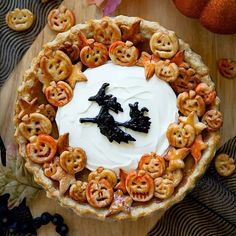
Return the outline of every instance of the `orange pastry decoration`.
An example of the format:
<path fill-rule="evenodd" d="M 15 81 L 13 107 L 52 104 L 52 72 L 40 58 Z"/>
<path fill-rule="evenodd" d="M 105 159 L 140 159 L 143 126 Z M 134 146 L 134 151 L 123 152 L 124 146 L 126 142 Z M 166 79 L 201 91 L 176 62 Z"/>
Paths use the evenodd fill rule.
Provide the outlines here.
<path fill-rule="evenodd" d="M 111 185 L 108 180 L 103 179 L 99 179 L 101 180 L 93 180 L 89 182 L 88 183 L 86 189 L 86 196 L 88 201 L 90 205 L 96 208 L 102 208 L 107 206 L 110 205 L 113 199 L 113 189 Z"/>
<path fill-rule="evenodd" d="M 169 171 L 173 171 L 177 169 L 183 169 L 185 167 L 184 158 L 189 154 L 190 150 L 191 149 L 187 148 L 175 149 L 174 147 L 170 147 L 167 153 L 164 157 L 168 162 L 169 160 L 169 165 L 168 167 Z"/>
<path fill-rule="evenodd" d="M 34 142 L 28 143 L 26 147 L 26 153 L 28 158 L 34 162 L 37 163 L 41 164 L 50 161 L 55 156 L 57 149 L 57 143 L 55 139 L 50 136 L 46 134 L 40 134 L 39 136 L 35 137 L 35 138 Z"/>
<path fill-rule="evenodd" d="M 162 199 L 166 199 L 171 197 L 174 191 L 174 185 L 172 181 L 168 179 L 165 179 L 161 177 L 159 177 L 154 180 L 155 188 L 154 196 L 157 198 Z"/>
<path fill-rule="evenodd" d="M 202 135 L 198 135 L 195 140 L 192 146 L 191 147 L 191 154 L 193 157 L 195 161 L 195 164 L 197 164 L 201 158 L 202 154 L 202 151 L 206 149 L 208 146 L 207 144 L 203 142 L 202 137 Z"/>
<path fill-rule="evenodd" d="M 73 12 L 69 10 L 64 6 L 63 5 L 58 8 L 59 9 L 54 9 L 49 12 L 48 19 L 48 24 L 51 30 L 53 30 L 57 32 L 63 32 L 68 30 L 73 26 L 75 25 L 75 17 Z"/>
<path fill-rule="evenodd" d="M 212 104 L 215 100 L 216 96 L 216 91 L 208 86 L 206 83 L 202 83 L 198 84 L 198 85 L 195 90 L 197 94 L 201 96 L 203 99 L 206 105 Z"/>
<path fill-rule="evenodd" d="M 88 45 L 82 48 L 80 55 L 81 62 L 88 67 L 91 68 L 97 67 L 101 65 L 105 64 L 108 59 L 108 52 L 106 46 L 105 46 L 101 43 L 94 42 L 93 40 L 90 40 Z"/>
<path fill-rule="evenodd" d="M 232 175 L 235 169 L 235 163 L 234 159 L 229 156 L 229 155 L 222 153 L 218 155 L 217 156 L 215 159 L 215 167 L 217 172 L 222 176 L 228 176 Z"/>
<path fill-rule="evenodd" d="M 176 80 L 170 83 L 171 86 L 176 93 L 179 94 L 183 92 L 187 92 L 190 90 L 194 90 L 196 87 L 201 81 L 199 75 L 197 74 L 196 73 L 194 69 L 190 68 L 188 64 L 186 63 L 184 63 L 182 67 L 182 64 L 179 68 L 179 75 Z"/>
<path fill-rule="evenodd" d="M 155 64 L 160 60 L 159 56 L 153 55 L 148 54 L 147 52 L 143 51 L 141 54 L 141 56 L 137 62 L 136 65 L 144 67 L 145 73 L 145 78 L 148 80 L 152 78 L 155 73 Z"/>
<path fill-rule="evenodd" d="M 74 88 L 76 83 L 79 82 L 83 82 L 87 81 L 87 78 L 86 77 L 81 70 L 82 70 L 82 63 L 78 63 L 72 66 L 72 72 L 68 79 L 66 81 L 70 86 L 73 89 Z"/>
<path fill-rule="evenodd" d="M 59 136 L 58 141 L 57 139 L 58 153 L 60 154 L 65 151 L 69 149 L 69 133 L 65 133 L 65 134 Z"/>
<path fill-rule="evenodd" d="M 62 195 L 69 189 L 70 185 L 71 185 L 76 182 L 75 177 L 72 175 L 67 174 L 61 167 L 59 164 L 59 161 L 57 157 L 50 162 L 43 165 L 44 171 L 45 176 L 46 176 L 54 180 L 59 182 L 59 193 Z"/>
<path fill-rule="evenodd" d="M 40 67 L 41 69 L 43 74 L 43 78 L 41 80 L 42 83 L 46 84 L 46 87 L 51 80 L 58 81 L 64 80 L 69 77 L 72 71 L 72 64 L 70 58 L 63 52 L 59 50 L 53 51 L 49 49 L 48 49 L 44 56 L 41 58 L 40 63 Z"/>
<path fill-rule="evenodd" d="M 69 85 L 63 81 L 60 81 L 56 83 L 55 81 L 52 81 L 49 86 L 45 89 L 45 95 L 49 103 L 53 105 L 54 106 L 59 107 L 63 106 L 69 102 L 70 102 L 73 96 L 73 91 Z"/>
<path fill-rule="evenodd" d="M 121 24 L 119 27 L 120 27 L 122 35 L 122 41 L 132 41 L 134 45 L 136 45 L 145 41 L 145 39 L 140 30 L 141 19 L 137 19 L 130 25 Z"/>
<path fill-rule="evenodd" d="M 139 170 L 143 170 L 149 173 L 153 179 L 159 177 L 164 173 L 165 167 L 165 162 L 164 158 L 160 156 L 153 152 L 152 152 L 148 154 L 144 154 L 141 158 L 138 164 L 138 168 Z"/>
<path fill-rule="evenodd" d="M 52 105 L 48 104 L 42 104 L 38 107 L 37 112 L 38 112 L 42 114 L 48 118 L 51 122 L 55 120 L 56 112 Z"/>
<path fill-rule="evenodd" d="M 21 109 L 20 113 L 18 115 L 18 119 L 23 119 L 21 118 L 27 114 L 33 113 L 36 112 L 36 111 L 38 107 L 38 102 L 37 98 L 32 99 L 30 102 L 22 98 L 20 98 L 19 101 L 19 105 Z"/>
<path fill-rule="evenodd" d="M 167 130 L 166 135 L 170 145 L 171 145 L 178 148 L 189 147 L 191 146 L 195 138 L 195 134 L 196 134 L 195 130 L 193 126 L 189 124 L 180 123 L 180 124 L 173 123 L 169 125 Z"/>
<path fill-rule="evenodd" d="M 111 170 L 107 169 L 102 168 L 104 167 L 100 167 L 98 168 L 94 171 L 90 172 L 90 173 L 88 177 L 88 181 L 90 182 L 91 180 L 95 180 L 95 179 L 99 180 L 102 179 L 106 179 L 111 185 L 113 187 L 115 186 L 117 182 L 117 178 L 115 172 Z"/>
<path fill-rule="evenodd" d="M 36 135 L 36 136 L 40 134 L 50 134 L 52 129 L 52 125 L 50 120 L 45 116 L 39 113 L 32 113 L 28 115 L 26 115 L 22 118 L 22 122 L 19 125 L 19 129 L 22 134 L 26 139 L 30 140 L 30 138 Z"/>
<path fill-rule="evenodd" d="M 154 55 L 157 55 L 165 59 L 173 57 L 178 51 L 179 49 L 179 44 L 178 39 L 175 33 L 173 32 L 163 31 L 159 31 L 155 33 L 154 33 L 151 38 L 150 41 L 150 48 Z"/>
<path fill-rule="evenodd" d="M 69 195 L 73 200 L 85 203 L 86 201 L 87 203 L 86 192 L 87 182 L 83 182 L 78 180 L 79 181 L 77 181 L 73 184 L 71 186 L 69 190 Z"/>
<path fill-rule="evenodd" d="M 123 66 L 132 66 L 136 64 L 139 54 L 139 53 L 138 49 L 134 46 L 133 47 L 133 43 L 129 41 L 124 42 L 120 41 L 116 41 L 110 46 L 109 50 L 109 54 L 110 58 L 114 64 L 117 64 Z"/>
<path fill-rule="evenodd" d="M 202 119 L 202 121 L 207 127 L 207 131 L 212 132 L 213 130 L 213 132 L 218 130 L 222 127 L 223 123 L 223 120 L 222 113 L 216 110 L 208 110 L 204 115 Z"/>
<path fill-rule="evenodd" d="M 227 78 L 235 78 L 236 76 L 236 61 L 226 58 L 223 58 L 218 60 L 218 67 L 219 71 L 221 74 L 223 76 Z"/>
<path fill-rule="evenodd" d="M 73 175 L 83 170 L 85 166 L 87 158 L 86 155 L 85 151 L 81 148 L 77 147 L 75 148 L 69 148 L 69 150 L 67 151 L 62 152 L 60 156 L 60 164 L 63 169 L 68 173 L 72 175 Z"/>
<path fill-rule="evenodd" d="M 196 94 L 196 92 L 192 90 L 188 91 L 190 92 L 184 92 L 178 95 L 177 101 L 177 105 L 180 111 L 183 115 L 187 116 L 193 111 L 195 111 L 198 117 L 201 117 L 205 112 L 205 103 L 203 99 L 200 95 Z"/>
<path fill-rule="evenodd" d="M 159 60 L 155 65 L 155 71 L 156 75 L 158 78 L 167 82 L 172 82 L 176 80 L 179 74 L 179 70 L 178 66 L 174 63 L 170 63 L 172 62 L 169 60 L 164 60 L 166 61 Z"/>
<path fill-rule="evenodd" d="M 180 123 L 182 123 L 184 125 L 190 125 L 194 128 L 196 135 L 201 133 L 207 126 L 204 123 L 200 122 L 199 121 L 198 117 L 195 112 L 191 112 L 187 117 L 181 116 L 179 118 Z"/>
<path fill-rule="evenodd" d="M 127 191 L 132 199 L 139 202 L 144 202 L 148 201 L 153 197 L 154 191 L 154 182 L 152 178 L 148 173 L 143 170 L 139 170 L 137 171 L 133 171 L 129 173 L 126 179 L 126 187 Z"/>
<path fill-rule="evenodd" d="M 33 14 L 30 10 L 26 9 L 22 9 L 16 8 L 16 9 L 7 13 L 6 18 L 6 22 L 9 28 L 10 28 L 15 31 L 23 31 L 29 29 L 33 23 L 34 18 Z"/>
<path fill-rule="evenodd" d="M 183 67 L 187 65 L 188 64 L 184 62 L 184 51 L 182 50 L 178 51 L 170 60 L 173 64 L 174 63 L 179 67 Z"/>
<path fill-rule="evenodd" d="M 96 23 L 98 22 L 92 22 L 91 26 L 92 26 L 93 31 L 94 35 L 93 36 L 96 42 L 102 43 L 103 44 L 107 47 L 109 47 L 113 42 L 121 40 L 121 32 L 118 26 L 109 19 L 107 18 L 103 18 L 102 22 Z"/>
<path fill-rule="evenodd" d="M 133 199 L 129 196 L 125 196 L 121 190 L 117 190 L 114 194 L 113 201 L 111 204 L 107 214 L 106 213 L 106 217 L 113 216 L 111 215 L 117 214 L 121 212 L 124 212 L 126 214 L 130 214 L 131 212 L 131 206 L 133 202 Z"/>
<path fill-rule="evenodd" d="M 177 187 L 183 178 L 183 173 L 181 169 L 178 169 L 171 171 L 169 169 L 168 167 L 162 177 L 164 179 L 168 179 L 173 182 L 174 187 Z"/>
<path fill-rule="evenodd" d="M 121 169 L 120 168 L 119 173 L 120 180 L 114 188 L 120 190 L 124 193 L 127 193 L 126 186 L 125 184 L 126 180 L 128 174 L 126 173 Z"/>
<path fill-rule="evenodd" d="M 59 48 L 61 50 L 68 55 L 68 56 L 72 62 L 76 62 L 79 58 L 81 49 L 88 44 L 85 35 L 79 30 L 71 29 L 70 33 L 68 37 L 68 40 L 63 43 Z"/>

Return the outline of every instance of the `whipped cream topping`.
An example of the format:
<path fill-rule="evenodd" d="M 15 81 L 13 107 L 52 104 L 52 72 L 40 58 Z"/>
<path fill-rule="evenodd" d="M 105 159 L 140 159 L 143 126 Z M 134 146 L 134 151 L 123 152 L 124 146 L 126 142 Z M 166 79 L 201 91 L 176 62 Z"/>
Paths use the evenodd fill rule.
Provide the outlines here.
<path fill-rule="evenodd" d="M 148 82 L 144 75 L 144 68 L 135 66 L 131 67 L 118 66 L 110 62 L 97 68 L 87 69 L 84 73 L 89 81 L 77 83 L 74 89 L 73 99 L 67 104 L 57 109 L 56 121 L 60 135 L 69 132 L 69 144 L 73 147 L 80 147 L 84 149 L 87 155 L 87 162 L 86 167 L 91 171 L 101 166 L 113 170 L 118 174 L 120 168 L 127 171 L 136 169 L 140 158 L 143 154 L 154 151 L 161 155 L 165 152 L 169 145 L 166 136 L 166 131 L 169 124 L 176 121 L 178 110 L 176 106 L 176 96 L 171 88 L 169 84 L 159 79 L 155 75 Z M 121 129 L 133 136 L 136 140 L 135 142 L 123 143 L 110 142 L 100 131 L 96 124 L 90 123 L 80 123 L 80 118 L 97 116 L 101 108 L 96 102 L 87 101 L 89 97 L 95 95 L 104 82 L 110 84 L 105 93 L 116 96 L 124 111 L 117 114 L 111 111 L 109 111 L 116 121 L 124 122 L 130 119 L 129 112 L 129 103 L 139 102 L 139 108 L 146 107 L 150 110 L 147 115 L 151 118 L 151 124 L 149 132 L 145 134 L 121 127 Z"/>

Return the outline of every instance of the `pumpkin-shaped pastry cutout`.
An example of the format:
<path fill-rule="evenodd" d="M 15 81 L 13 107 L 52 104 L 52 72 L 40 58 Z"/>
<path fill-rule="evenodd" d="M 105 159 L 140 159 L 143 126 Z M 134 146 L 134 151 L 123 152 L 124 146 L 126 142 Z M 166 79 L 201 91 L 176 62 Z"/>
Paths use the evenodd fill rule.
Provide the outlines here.
<path fill-rule="evenodd" d="M 86 193 L 87 182 L 83 182 L 78 180 L 78 181 L 75 182 L 77 183 L 72 184 L 69 190 L 69 195 L 73 200 L 81 202 L 87 202 Z"/>
<path fill-rule="evenodd" d="M 29 29 L 33 23 L 33 16 L 32 12 L 27 9 L 22 9 L 16 8 L 16 9 L 7 13 L 6 18 L 6 22 L 9 27 L 13 30 L 18 31 L 23 31 Z"/>
<path fill-rule="evenodd" d="M 28 144 L 27 143 L 26 149 L 26 153 L 28 158 L 34 162 L 37 163 L 41 164 L 49 161 L 55 156 L 57 149 L 57 143 L 55 139 L 48 135 L 44 134 L 40 134 L 35 140 L 36 141 Z"/>
<path fill-rule="evenodd" d="M 63 169 L 68 173 L 72 175 L 73 175 L 83 170 L 85 166 L 87 158 L 86 155 L 85 151 L 81 148 L 77 148 L 69 148 L 68 152 L 67 150 L 61 153 L 60 158 L 60 164 Z"/>
<path fill-rule="evenodd" d="M 183 178 L 183 171 L 180 169 L 176 169 L 172 171 L 171 171 L 168 167 L 162 177 L 162 178 L 167 179 L 168 179 L 173 182 L 174 187 L 177 187 L 180 183 Z"/>
<path fill-rule="evenodd" d="M 235 167 L 235 162 L 233 158 L 228 155 L 224 153 L 222 153 L 218 155 L 215 160 L 215 167 L 217 172 L 222 176 L 229 176 L 234 173 Z"/>
<path fill-rule="evenodd" d="M 191 90 L 188 92 L 184 92 L 178 95 L 177 102 L 177 106 L 182 114 L 186 116 L 187 116 L 193 111 L 195 111 L 198 117 L 201 117 L 205 112 L 205 103 L 203 99 L 200 95 L 197 95 L 195 91 Z"/>
<path fill-rule="evenodd" d="M 170 145 L 174 147 L 182 148 L 185 147 L 190 147 L 194 141 L 196 135 L 194 127 L 188 124 L 184 124 L 180 123 L 180 124 L 173 123 L 169 125 L 167 130 L 166 135 Z"/>
<path fill-rule="evenodd" d="M 155 186 L 155 194 L 154 192 L 155 197 L 159 198 L 160 199 L 166 199 L 171 197 L 174 191 L 174 186 L 172 181 L 168 179 L 164 179 L 164 178 L 159 177 L 154 180 Z"/>
<path fill-rule="evenodd" d="M 221 58 L 223 59 L 219 59 L 218 63 L 218 67 L 219 71 L 221 74 L 223 76 L 227 78 L 232 78 L 236 77 L 236 61 L 234 61 L 230 59 L 226 58 Z"/>
<path fill-rule="evenodd" d="M 70 102 L 73 96 L 73 92 L 70 86 L 66 83 L 62 81 L 60 81 L 56 83 L 54 81 L 50 83 L 50 87 L 49 85 L 45 90 L 45 95 L 49 103 L 57 107 L 59 107 L 63 106 L 69 102 Z"/>
<path fill-rule="evenodd" d="M 195 90 L 197 94 L 201 96 L 203 99 L 206 105 L 212 104 L 215 100 L 216 96 L 216 91 L 205 83 L 200 83 L 196 88 Z"/>
<path fill-rule="evenodd" d="M 117 181 L 117 177 L 115 173 L 116 172 L 112 172 L 114 171 L 107 169 L 102 168 L 104 167 L 100 167 L 98 168 L 94 171 L 91 172 L 88 177 L 88 181 L 94 180 L 96 179 L 100 180 L 98 179 L 106 179 L 111 185 L 113 187 L 116 185 Z"/>
<path fill-rule="evenodd" d="M 75 25 L 75 17 L 73 12 L 69 10 L 64 6 L 61 6 L 57 9 L 55 9 L 51 10 L 48 16 L 48 24 L 50 28 L 51 29 L 57 32 L 63 32 L 68 30 L 73 26 Z"/>
<path fill-rule="evenodd" d="M 60 168 L 59 159 L 59 157 L 56 157 L 54 158 L 49 162 L 44 163 L 43 168 L 44 171 L 44 175 L 49 178 L 51 178 L 56 173 L 58 168 Z"/>
<path fill-rule="evenodd" d="M 149 201 L 153 196 L 154 192 L 154 183 L 152 178 L 148 173 L 143 170 L 138 170 L 140 171 L 133 171 L 129 173 L 126 179 L 126 187 L 127 191 L 134 201 L 143 202 Z"/>
<path fill-rule="evenodd" d="M 118 65 L 125 66 L 134 66 L 137 61 L 139 53 L 138 49 L 134 46 L 133 47 L 133 43 L 129 41 L 124 42 L 120 41 L 116 41 L 110 46 L 109 51 L 109 55 L 113 63 Z"/>
<path fill-rule="evenodd" d="M 56 114 L 56 112 L 53 106 L 49 104 L 41 104 L 38 108 L 38 110 L 37 111 L 47 117 L 51 122 L 54 121 Z"/>
<path fill-rule="evenodd" d="M 223 124 L 223 120 L 222 113 L 216 110 L 211 110 L 207 111 L 204 115 L 202 119 L 202 121 L 207 127 L 207 131 L 209 131 L 210 132 L 219 130 Z"/>
<path fill-rule="evenodd" d="M 174 32 L 160 31 L 153 34 L 150 40 L 150 48 L 154 55 L 157 55 L 161 57 L 162 58 L 170 58 L 174 56 L 177 52 L 179 48 L 179 44 L 178 39 L 175 33 Z"/>
<path fill-rule="evenodd" d="M 157 62 L 155 66 L 155 71 L 156 75 L 158 78 L 167 82 L 172 82 L 176 80 L 179 74 L 179 70 L 177 65 L 175 63 L 171 63 L 170 60 L 167 60 L 163 61 L 161 60 Z"/>
<path fill-rule="evenodd" d="M 82 48 L 80 55 L 81 62 L 88 67 L 91 68 L 97 67 L 102 65 L 105 64 L 108 59 L 108 52 L 106 47 L 101 43 L 99 43 L 91 41 L 92 42 L 88 45 Z"/>
<path fill-rule="evenodd" d="M 86 196 L 88 201 L 90 205 L 96 208 L 102 208 L 108 206 L 112 202 L 113 198 L 113 189 L 111 185 L 108 181 L 104 179 L 99 179 L 101 180 L 93 180 L 88 183 L 86 189 Z"/>
<path fill-rule="evenodd" d="M 139 170 L 143 170 L 147 172 L 151 175 L 152 178 L 156 178 L 162 175 L 165 169 L 165 162 L 164 158 L 160 156 L 153 152 L 152 152 L 148 154 L 144 154 L 141 158 L 138 164 L 138 168 Z"/>
<path fill-rule="evenodd" d="M 50 120 L 45 116 L 39 113 L 32 113 L 28 115 L 26 115 L 22 118 L 22 122 L 19 125 L 19 129 L 21 133 L 25 138 L 29 140 L 31 137 L 36 136 L 40 134 L 50 134 L 52 129 L 52 125 Z"/>
<path fill-rule="evenodd" d="M 113 42 L 121 40 L 121 32 L 118 26 L 110 20 L 105 18 L 100 22 L 93 22 L 92 24 L 92 28 L 94 33 L 93 38 L 94 36 L 95 41 L 103 44 L 107 47 L 109 47 Z"/>
<path fill-rule="evenodd" d="M 64 80 L 69 77 L 72 71 L 72 64 L 70 58 L 63 52 L 59 50 L 54 51 L 50 50 L 46 51 L 44 56 L 41 58 L 40 63 L 40 67 L 42 71 L 44 77 L 49 78 L 54 81 L 59 81 Z"/>

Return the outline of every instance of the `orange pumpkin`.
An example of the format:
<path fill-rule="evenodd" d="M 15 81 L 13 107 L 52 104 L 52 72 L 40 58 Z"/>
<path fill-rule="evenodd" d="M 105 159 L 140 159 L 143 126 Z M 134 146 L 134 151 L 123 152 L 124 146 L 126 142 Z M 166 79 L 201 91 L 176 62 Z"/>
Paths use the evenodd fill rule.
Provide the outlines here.
<path fill-rule="evenodd" d="M 215 33 L 226 34 L 232 34 L 236 33 L 236 0 L 200 0 L 202 1 L 196 0 L 173 0 L 174 3 L 179 11 L 186 16 L 193 18 L 198 18 L 203 26 L 209 30 Z"/>

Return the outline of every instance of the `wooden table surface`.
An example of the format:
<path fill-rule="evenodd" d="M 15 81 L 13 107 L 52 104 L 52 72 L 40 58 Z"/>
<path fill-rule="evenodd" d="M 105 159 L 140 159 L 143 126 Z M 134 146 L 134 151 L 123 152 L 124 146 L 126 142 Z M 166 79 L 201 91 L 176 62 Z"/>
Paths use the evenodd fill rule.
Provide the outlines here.
<path fill-rule="evenodd" d="M 123 0 L 121 4 L 114 15 L 121 14 L 131 16 L 138 16 L 153 21 L 157 21 L 161 24 L 169 29 L 173 30 L 185 41 L 191 45 L 192 49 L 202 56 L 205 63 L 210 69 L 213 81 L 215 82 L 219 97 L 221 98 L 221 110 L 224 115 L 224 125 L 221 131 L 222 135 L 222 143 L 232 137 L 236 134 L 236 108 L 235 104 L 236 98 L 236 79 L 232 80 L 226 79 L 221 76 L 217 70 L 216 63 L 217 59 L 224 57 L 228 57 L 236 60 L 236 35 L 218 35 L 211 33 L 202 27 L 197 20 L 190 19 L 180 14 L 176 9 L 170 0 Z M 44 211 L 48 211 L 52 213 L 58 212 L 64 216 L 65 222 L 69 225 L 70 231 L 70 235 L 91 235 L 95 236 L 100 235 L 121 235 L 138 236 L 145 235 L 156 222 L 155 216 L 139 220 L 135 222 L 102 222 L 92 219 L 88 219 L 82 218 L 76 215 L 71 211 L 61 207 L 55 202 L 46 198 L 43 191 L 30 205 L 33 215 L 37 216 Z M 9 78 L 0 91 L 0 133 L 6 145 L 14 142 L 13 136 L 14 130 L 12 123 L 12 118 L 17 88 L 21 81 L 23 73 L 29 66 L 32 59 L 40 50 L 43 44 L 54 38 L 56 34 L 46 26 L 34 42 L 23 58 L 11 74 Z M 63 4 L 75 12 L 77 24 L 78 23 L 88 19 L 101 17 L 101 12 L 94 6 L 87 7 L 82 0 L 65 0 Z M 54 227 L 51 225 L 43 227 L 39 230 L 39 235 L 54 235 Z"/>

